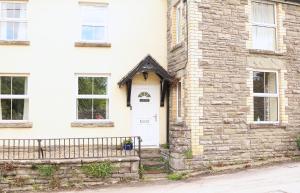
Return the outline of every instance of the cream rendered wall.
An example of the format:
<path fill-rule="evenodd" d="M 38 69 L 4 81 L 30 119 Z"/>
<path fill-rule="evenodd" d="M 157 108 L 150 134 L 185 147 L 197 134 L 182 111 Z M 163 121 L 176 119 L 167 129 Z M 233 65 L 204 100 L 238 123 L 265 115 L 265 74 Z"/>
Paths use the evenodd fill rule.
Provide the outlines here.
<path fill-rule="evenodd" d="M 149 53 L 164 67 L 167 68 L 167 53 L 166 24 L 167 2 L 163 0 L 105 0 L 109 5 L 109 38 L 112 48 L 78 48 L 73 45 L 80 37 L 80 13 L 78 0 L 28 0 L 28 33 L 30 46 L 0 46 L 0 73 L 29 73 L 29 94 L 30 98 L 29 113 L 30 120 L 33 124 L 33 128 L 27 129 L 0 129 L 0 138 L 34 138 L 57 137 L 80 137 L 103 136 L 123 136 L 130 135 L 131 111 L 126 105 L 126 95 L 125 88 L 120 89 L 116 83 Z M 111 107 L 109 116 L 116 126 L 109 128 L 73 128 L 69 125 L 75 120 L 76 107 L 75 102 L 76 89 L 75 84 L 75 73 L 106 73 L 110 74 Z M 165 143 L 166 117 L 165 108 L 161 108 L 160 115 L 162 134 L 160 143 Z M 94 0 L 91 2 L 104 2 L 100 0 Z"/>

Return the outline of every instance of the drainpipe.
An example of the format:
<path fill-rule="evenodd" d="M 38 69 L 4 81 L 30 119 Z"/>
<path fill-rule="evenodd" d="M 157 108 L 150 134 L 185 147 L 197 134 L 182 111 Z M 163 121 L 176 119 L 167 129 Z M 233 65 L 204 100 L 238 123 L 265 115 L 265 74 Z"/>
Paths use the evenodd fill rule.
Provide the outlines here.
<path fill-rule="evenodd" d="M 169 100 L 170 96 L 170 84 L 168 81 L 167 85 L 168 84 L 167 88 L 167 92 L 166 95 L 167 95 L 166 99 L 167 97 L 166 101 L 167 99 L 166 104 L 167 102 L 166 106 L 167 105 L 166 109 L 167 109 L 166 115 L 167 117 L 166 116 L 167 120 L 167 126 L 166 124 L 167 130 L 167 136 L 166 134 L 167 138 L 167 143 L 168 145 L 170 141 L 169 138 L 169 127 L 170 123 L 169 125 L 170 118 L 170 114 L 169 110 L 170 112 L 170 107 L 169 103 L 170 99 Z"/>

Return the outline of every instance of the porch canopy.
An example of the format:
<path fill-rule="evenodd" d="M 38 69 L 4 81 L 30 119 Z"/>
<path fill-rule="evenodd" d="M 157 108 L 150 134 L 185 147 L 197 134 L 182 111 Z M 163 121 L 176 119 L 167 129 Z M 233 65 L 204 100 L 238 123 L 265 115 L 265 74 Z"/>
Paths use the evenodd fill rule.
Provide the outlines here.
<path fill-rule="evenodd" d="M 171 75 L 151 56 L 149 55 L 146 57 L 124 77 L 118 83 L 119 87 L 126 85 L 127 91 L 127 106 L 131 108 L 131 96 L 132 80 L 136 74 L 142 73 L 144 76 L 146 80 L 147 77 L 149 72 L 153 72 L 161 79 L 160 84 L 160 106 L 163 107 L 164 105 L 164 101 L 166 94 L 173 79 Z"/>

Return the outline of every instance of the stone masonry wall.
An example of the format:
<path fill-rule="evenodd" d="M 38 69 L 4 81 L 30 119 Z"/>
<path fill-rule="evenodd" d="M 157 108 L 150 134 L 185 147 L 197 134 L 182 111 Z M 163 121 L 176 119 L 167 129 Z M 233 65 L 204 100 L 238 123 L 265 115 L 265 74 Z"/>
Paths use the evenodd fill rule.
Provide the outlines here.
<path fill-rule="evenodd" d="M 286 51 L 282 47 L 283 52 L 266 52 L 247 48 L 251 32 L 248 30 L 250 14 L 246 11 L 250 1 L 246 0 L 200 0 L 197 7 L 201 13 L 202 19 L 197 25 L 202 34 L 202 39 L 197 43 L 202 52 L 202 57 L 199 61 L 199 67 L 203 72 L 203 76 L 199 80 L 199 84 L 203 89 L 203 95 L 200 99 L 199 107 L 203 107 L 203 112 L 199 110 L 200 123 L 199 127 L 203 127 L 203 135 L 198 138 L 199 144 L 203 146 L 203 152 L 194 158 L 194 168 L 204 164 L 232 164 L 278 157 L 300 155 L 296 148 L 295 138 L 300 135 L 300 113 L 299 109 L 300 103 L 300 46 L 300 5 L 283 4 L 277 3 L 278 7 L 282 10 L 281 15 L 284 29 L 280 29 L 287 34 L 282 36 L 282 45 L 286 45 Z M 257 68 L 261 69 L 278 71 L 280 98 L 280 124 L 262 125 L 253 124 L 249 119 L 254 111 L 251 101 L 251 72 Z M 197 105 L 198 101 L 195 100 L 193 104 Z"/>
<path fill-rule="evenodd" d="M 170 155 L 170 164 L 172 169 L 176 170 L 201 168 L 212 165 L 222 165 L 253 162 L 260 160 L 266 160 L 283 157 L 290 157 L 300 155 L 295 143 L 296 137 L 300 135 L 300 83 L 300 4 L 266 0 L 276 4 L 277 20 L 277 48 L 275 52 L 252 49 L 251 20 L 251 0 L 187 0 L 188 10 L 187 18 L 188 22 L 188 37 L 185 43 L 188 51 L 187 63 L 183 73 L 175 73 L 182 75 L 184 87 L 183 100 L 184 115 L 182 122 L 178 123 L 172 114 L 176 113 L 176 94 L 175 85 L 171 90 Z M 279 103 L 279 124 L 254 124 L 253 119 L 253 71 L 258 69 L 278 71 Z M 180 65 L 179 58 L 183 57 L 183 52 L 172 52 L 171 46 L 170 31 L 168 37 L 169 49 L 169 71 L 174 72 Z M 184 152 L 189 149 L 193 151 L 193 159 L 187 159 Z M 172 29 L 170 25 L 170 11 L 174 1 L 169 0 L 169 31 Z"/>
<path fill-rule="evenodd" d="M 41 161 L 16 161 L 12 162 L 0 161 L 0 193 L 13 192 L 29 192 L 45 190 L 57 189 L 80 188 L 105 185 L 108 184 L 113 184 L 122 182 L 139 181 L 139 175 L 138 167 L 139 163 L 139 158 L 133 157 L 127 158 L 92 159 L 84 160 L 63 160 Z M 107 162 L 108 160 L 114 168 L 112 174 L 105 178 L 99 178 L 91 176 L 85 172 L 84 172 L 82 167 L 90 164 Z M 45 176 L 45 172 L 49 172 L 49 166 L 54 169 L 53 173 L 49 173 L 49 176 Z M 48 167 L 44 172 L 38 171 L 40 166 Z"/>

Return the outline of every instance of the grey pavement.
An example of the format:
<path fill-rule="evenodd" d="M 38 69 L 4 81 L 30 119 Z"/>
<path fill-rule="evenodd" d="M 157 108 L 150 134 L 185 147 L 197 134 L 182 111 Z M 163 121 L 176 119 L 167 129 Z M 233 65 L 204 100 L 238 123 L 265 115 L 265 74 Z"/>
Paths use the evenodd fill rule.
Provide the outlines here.
<path fill-rule="evenodd" d="M 174 182 L 165 181 L 159 182 L 145 183 L 133 185 L 122 185 L 114 186 L 91 190 L 79 191 L 80 192 L 72 191 L 66 193 L 143 193 L 300 193 L 300 163 L 287 163 L 279 165 L 247 170 L 235 173 L 218 175 L 214 176 L 200 177 L 184 181 Z"/>

